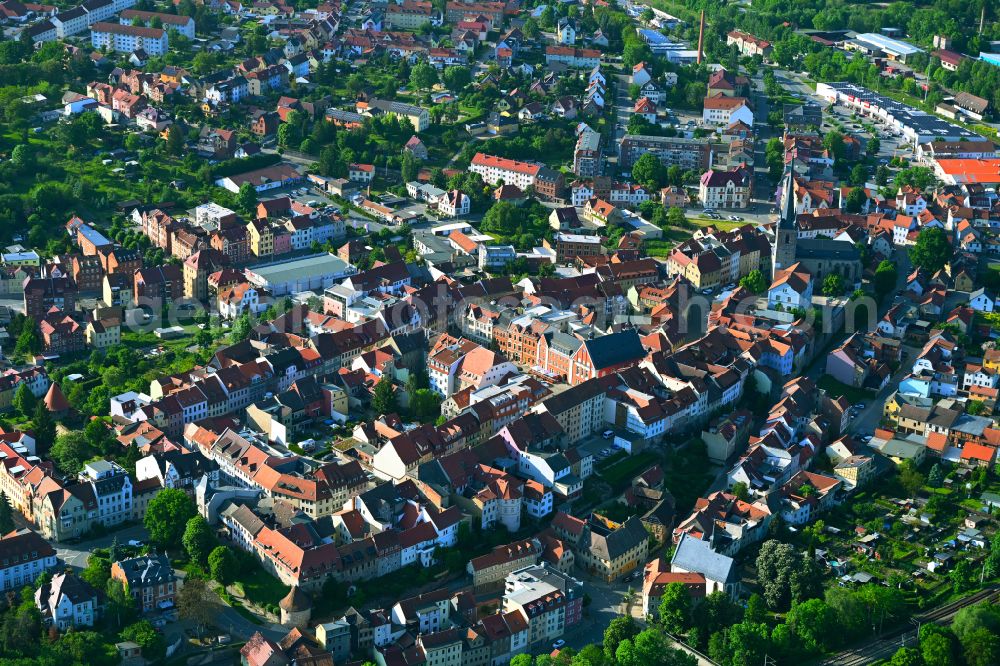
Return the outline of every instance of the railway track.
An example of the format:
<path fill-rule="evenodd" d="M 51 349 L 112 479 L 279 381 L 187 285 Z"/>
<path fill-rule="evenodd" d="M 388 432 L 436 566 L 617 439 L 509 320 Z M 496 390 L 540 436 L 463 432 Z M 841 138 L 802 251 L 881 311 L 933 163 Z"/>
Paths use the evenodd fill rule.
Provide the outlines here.
<path fill-rule="evenodd" d="M 889 658 L 899 647 L 916 645 L 918 637 L 917 629 L 901 628 L 890 632 L 875 640 L 859 648 L 838 653 L 821 662 L 819 666 L 864 666 L 880 659 Z M 985 601 L 994 602 L 1000 599 L 1000 588 L 992 587 L 947 604 L 935 608 L 913 618 L 919 625 L 929 623 L 948 624 L 957 612 L 966 607 Z"/>

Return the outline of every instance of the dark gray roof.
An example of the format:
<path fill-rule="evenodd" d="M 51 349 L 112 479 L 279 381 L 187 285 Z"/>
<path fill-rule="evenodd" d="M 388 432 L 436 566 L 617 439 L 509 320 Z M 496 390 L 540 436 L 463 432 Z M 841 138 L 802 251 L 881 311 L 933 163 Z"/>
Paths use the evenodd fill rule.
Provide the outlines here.
<path fill-rule="evenodd" d="M 570 356 L 574 354 L 584 342 L 577 337 L 561 332 L 555 332 L 549 335 L 549 345 L 557 351 L 565 355 Z"/>
<path fill-rule="evenodd" d="M 602 336 L 586 341 L 585 343 L 594 368 L 599 369 L 610 367 L 631 361 L 636 361 L 645 357 L 645 350 L 642 345 L 638 333 L 634 328 L 624 331 Z"/>
<path fill-rule="evenodd" d="M 585 545 L 593 554 L 604 560 L 613 561 L 641 544 L 649 538 L 649 534 L 638 517 L 632 516 L 617 529 L 610 531 L 605 534 L 595 531 L 592 520 L 589 524 L 589 543 Z"/>
<path fill-rule="evenodd" d="M 696 539 L 687 534 L 682 534 L 671 561 L 671 568 L 677 567 L 687 572 L 700 573 L 710 580 L 728 583 L 733 575 L 734 563 L 733 558 L 714 552 L 708 542 Z"/>
<path fill-rule="evenodd" d="M 162 554 L 125 559 L 118 562 L 125 574 L 130 588 L 142 587 L 175 581 L 175 577 L 168 558 Z"/>
<path fill-rule="evenodd" d="M 848 241 L 840 241 L 823 238 L 802 238 L 797 241 L 796 257 L 800 259 L 821 259 L 851 261 L 860 261 L 860 252 L 854 244 Z"/>

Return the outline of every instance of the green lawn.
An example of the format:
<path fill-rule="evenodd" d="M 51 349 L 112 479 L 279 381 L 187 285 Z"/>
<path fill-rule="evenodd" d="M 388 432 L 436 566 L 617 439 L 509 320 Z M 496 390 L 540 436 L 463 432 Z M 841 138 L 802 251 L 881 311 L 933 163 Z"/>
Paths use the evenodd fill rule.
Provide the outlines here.
<path fill-rule="evenodd" d="M 245 597 L 255 604 L 264 606 L 277 604 L 288 592 L 290 588 L 282 583 L 275 577 L 264 569 L 257 563 L 252 561 L 248 558 L 241 558 L 241 566 L 240 575 L 233 586 L 241 589 Z"/>
<path fill-rule="evenodd" d="M 825 390 L 834 397 L 843 396 L 852 404 L 872 399 L 873 395 L 867 391 L 841 383 L 829 375 L 825 375 L 817 381 L 817 387 Z"/>
<path fill-rule="evenodd" d="M 687 217 L 688 220 L 700 227 L 707 227 L 711 226 L 723 231 L 728 231 L 748 224 L 747 220 L 741 221 L 723 220 L 719 220 L 701 216 L 695 217 Z"/>
<path fill-rule="evenodd" d="M 620 461 L 603 468 L 599 473 L 602 478 L 617 491 L 624 489 L 636 475 L 656 463 L 660 461 L 659 455 L 651 451 L 646 451 L 635 455 L 626 457 Z"/>

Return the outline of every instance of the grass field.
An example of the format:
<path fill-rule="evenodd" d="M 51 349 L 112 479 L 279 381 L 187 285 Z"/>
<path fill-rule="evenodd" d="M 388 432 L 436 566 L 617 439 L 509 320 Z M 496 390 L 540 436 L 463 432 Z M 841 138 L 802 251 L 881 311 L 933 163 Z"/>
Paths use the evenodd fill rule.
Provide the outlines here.
<path fill-rule="evenodd" d="M 242 589 L 244 596 L 255 604 L 264 606 L 277 604 L 288 592 L 290 588 L 282 583 L 271 574 L 266 571 L 258 564 L 247 559 L 241 561 L 240 574 L 234 586 Z"/>
<path fill-rule="evenodd" d="M 618 462 L 604 468 L 599 473 L 602 478 L 617 491 L 626 487 L 636 475 L 661 460 L 655 452 L 647 451 L 632 456 L 628 456 Z"/>
<path fill-rule="evenodd" d="M 746 220 L 742 221 L 722 220 L 717 220 L 702 216 L 690 217 L 686 219 L 702 228 L 711 226 L 724 231 L 728 231 L 749 224 Z"/>
<path fill-rule="evenodd" d="M 852 404 L 869 400 L 874 396 L 870 392 L 841 383 L 829 375 L 824 375 L 817 383 L 818 388 L 824 389 L 835 397 L 842 395 Z"/>

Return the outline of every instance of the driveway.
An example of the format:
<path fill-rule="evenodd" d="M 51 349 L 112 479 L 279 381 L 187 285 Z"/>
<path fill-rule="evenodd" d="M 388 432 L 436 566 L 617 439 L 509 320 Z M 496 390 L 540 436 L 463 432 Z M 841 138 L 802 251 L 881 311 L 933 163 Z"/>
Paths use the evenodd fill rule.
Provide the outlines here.
<path fill-rule="evenodd" d="M 600 643 L 603 639 L 604 630 L 612 620 L 623 615 L 623 594 L 629 589 L 629 583 L 608 583 L 577 574 L 577 577 L 583 581 L 585 594 L 590 597 L 591 602 L 584 610 L 584 616 L 580 623 L 566 631 L 562 637 L 566 642 L 566 646 L 578 650 L 590 643 Z M 641 617 L 641 600 L 636 595 L 637 601 L 633 603 L 633 616 Z M 641 580 L 632 582 L 633 590 L 639 592 L 641 587 Z"/>
<path fill-rule="evenodd" d="M 71 544 L 66 543 L 54 544 L 58 557 L 75 569 L 84 569 L 87 565 L 87 560 L 92 551 L 97 548 L 108 548 L 116 537 L 119 545 L 125 546 L 131 540 L 139 540 L 144 542 L 148 541 L 148 533 L 142 525 L 137 524 L 116 530 L 108 535 L 94 539 Z"/>

